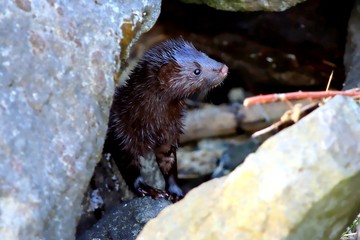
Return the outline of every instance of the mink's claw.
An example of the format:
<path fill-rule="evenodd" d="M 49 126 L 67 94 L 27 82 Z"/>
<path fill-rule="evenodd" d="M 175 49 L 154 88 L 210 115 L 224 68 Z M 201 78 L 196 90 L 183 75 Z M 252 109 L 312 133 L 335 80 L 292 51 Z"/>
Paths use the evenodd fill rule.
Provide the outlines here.
<path fill-rule="evenodd" d="M 180 187 L 175 183 L 171 184 L 167 187 L 167 192 L 169 193 L 170 197 L 170 199 L 168 199 L 174 203 L 180 200 L 184 197 L 184 195 Z"/>
<path fill-rule="evenodd" d="M 181 195 L 171 194 L 170 197 L 170 199 L 167 199 L 173 202 L 174 203 L 179 201 L 185 196 Z"/>

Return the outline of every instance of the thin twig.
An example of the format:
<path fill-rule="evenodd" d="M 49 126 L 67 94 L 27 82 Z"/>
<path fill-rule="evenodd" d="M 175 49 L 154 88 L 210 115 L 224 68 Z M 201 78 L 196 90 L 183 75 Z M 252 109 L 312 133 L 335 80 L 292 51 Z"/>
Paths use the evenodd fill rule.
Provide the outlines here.
<path fill-rule="evenodd" d="M 313 102 L 315 103 L 306 104 L 308 105 L 297 104 L 292 108 L 283 114 L 279 121 L 275 123 L 264 129 L 258 131 L 252 134 L 253 139 L 254 138 L 258 138 L 263 136 L 272 135 L 280 131 L 285 128 L 289 127 L 314 110 L 318 107 L 320 103 L 318 102 Z"/>
<path fill-rule="evenodd" d="M 303 91 L 275 94 L 260 95 L 251 97 L 245 99 L 243 105 L 246 107 L 256 104 L 273 102 L 278 101 L 292 100 L 309 98 L 314 99 L 318 99 L 336 96 L 336 95 L 349 96 L 356 98 L 360 98 L 360 91 L 357 87 L 356 89 L 352 89 L 345 91 L 337 91 L 333 90 L 329 91 L 319 91 L 301 92 Z"/>
<path fill-rule="evenodd" d="M 345 234 L 342 236 L 345 237 L 357 235 L 356 231 L 355 233 L 351 233 Z"/>
<path fill-rule="evenodd" d="M 331 82 L 333 77 L 333 71 L 334 73 L 333 69 L 332 71 L 329 78 L 325 92 L 326 91 L 327 93 L 330 87 Z"/>

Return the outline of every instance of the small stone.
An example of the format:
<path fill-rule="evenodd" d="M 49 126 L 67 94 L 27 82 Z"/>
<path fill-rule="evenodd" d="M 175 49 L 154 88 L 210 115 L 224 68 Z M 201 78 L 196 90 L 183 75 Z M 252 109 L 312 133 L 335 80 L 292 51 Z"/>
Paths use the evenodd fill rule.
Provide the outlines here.
<path fill-rule="evenodd" d="M 209 6 L 220 10 L 233 11 L 283 11 L 295 5 L 306 0 L 286 0 L 288 1 L 280 0 L 254 0 L 250 1 L 228 0 L 220 0 L 222 1 L 214 0 L 182 0 L 183 2 L 190 3 L 205 4 Z"/>
<path fill-rule="evenodd" d="M 155 200 L 149 197 L 145 197 L 143 198 L 136 198 L 130 201 L 124 202 L 113 209 L 109 210 L 101 220 L 94 225 L 91 229 L 86 231 L 83 235 L 78 238 L 78 240 L 108 239 L 117 240 L 128 240 L 135 239 L 147 221 L 157 216 L 160 211 L 172 203 L 164 199 L 159 199 Z"/>

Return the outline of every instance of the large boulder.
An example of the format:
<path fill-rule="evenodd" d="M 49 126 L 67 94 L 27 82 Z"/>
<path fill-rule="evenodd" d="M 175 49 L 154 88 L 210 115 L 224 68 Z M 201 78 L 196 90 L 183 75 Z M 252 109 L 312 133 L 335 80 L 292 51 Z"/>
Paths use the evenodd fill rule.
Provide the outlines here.
<path fill-rule="evenodd" d="M 0 235 L 2 239 L 74 239 L 76 223 L 81 213 L 81 201 L 96 163 L 100 158 L 107 125 L 109 109 L 115 85 L 114 76 L 119 70 L 119 64 L 126 55 L 129 47 L 138 35 L 152 26 L 157 18 L 160 10 L 160 0 L 140 1 L 118 1 L 110 0 L 90 1 L 50 0 L 44 1 L 14 0 L 16 1 L 0 1 L 0 159 Z"/>
<path fill-rule="evenodd" d="M 228 176 L 208 182 L 193 190 L 181 201 L 165 209 L 155 219 L 150 220 L 137 239 L 172 239 L 174 235 L 179 239 L 277 239 L 303 240 L 308 239 L 339 239 L 341 234 L 360 210 L 360 148 L 357 140 L 360 135 L 360 107 L 353 99 L 344 97 L 338 96 L 294 125 L 267 140 L 256 152 L 248 157 L 243 164 Z"/>

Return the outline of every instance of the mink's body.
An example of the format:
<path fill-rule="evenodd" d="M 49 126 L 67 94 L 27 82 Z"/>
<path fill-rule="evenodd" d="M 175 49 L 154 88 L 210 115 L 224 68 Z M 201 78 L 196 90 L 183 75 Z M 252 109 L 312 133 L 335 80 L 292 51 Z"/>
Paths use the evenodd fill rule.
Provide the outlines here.
<path fill-rule="evenodd" d="M 191 44 L 181 39 L 177 40 L 168 40 L 154 47 L 147 52 L 135 68 L 126 84 L 117 88 L 115 94 L 109 120 L 109 127 L 103 152 L 111 153 L 126 183 L 134 193 L 140 196 L 149 195 L 153 197 L 161 196 L 176 201 L 184 195 L 177 184 L 177 173 L 176 152 L 179 136 L 182 132 L 182 120 L 184 109 L 184 101 L 186 97 L 194 93 L 206 91 L 220 84 L 227 75 L 228 68 L 223 64 L 211 59 L 203 53 L 195 49 Z M 139 157 L 153 152 L 166 182 L 166 192 L 152 188 L 145 183 L 140 174 Z"/>

